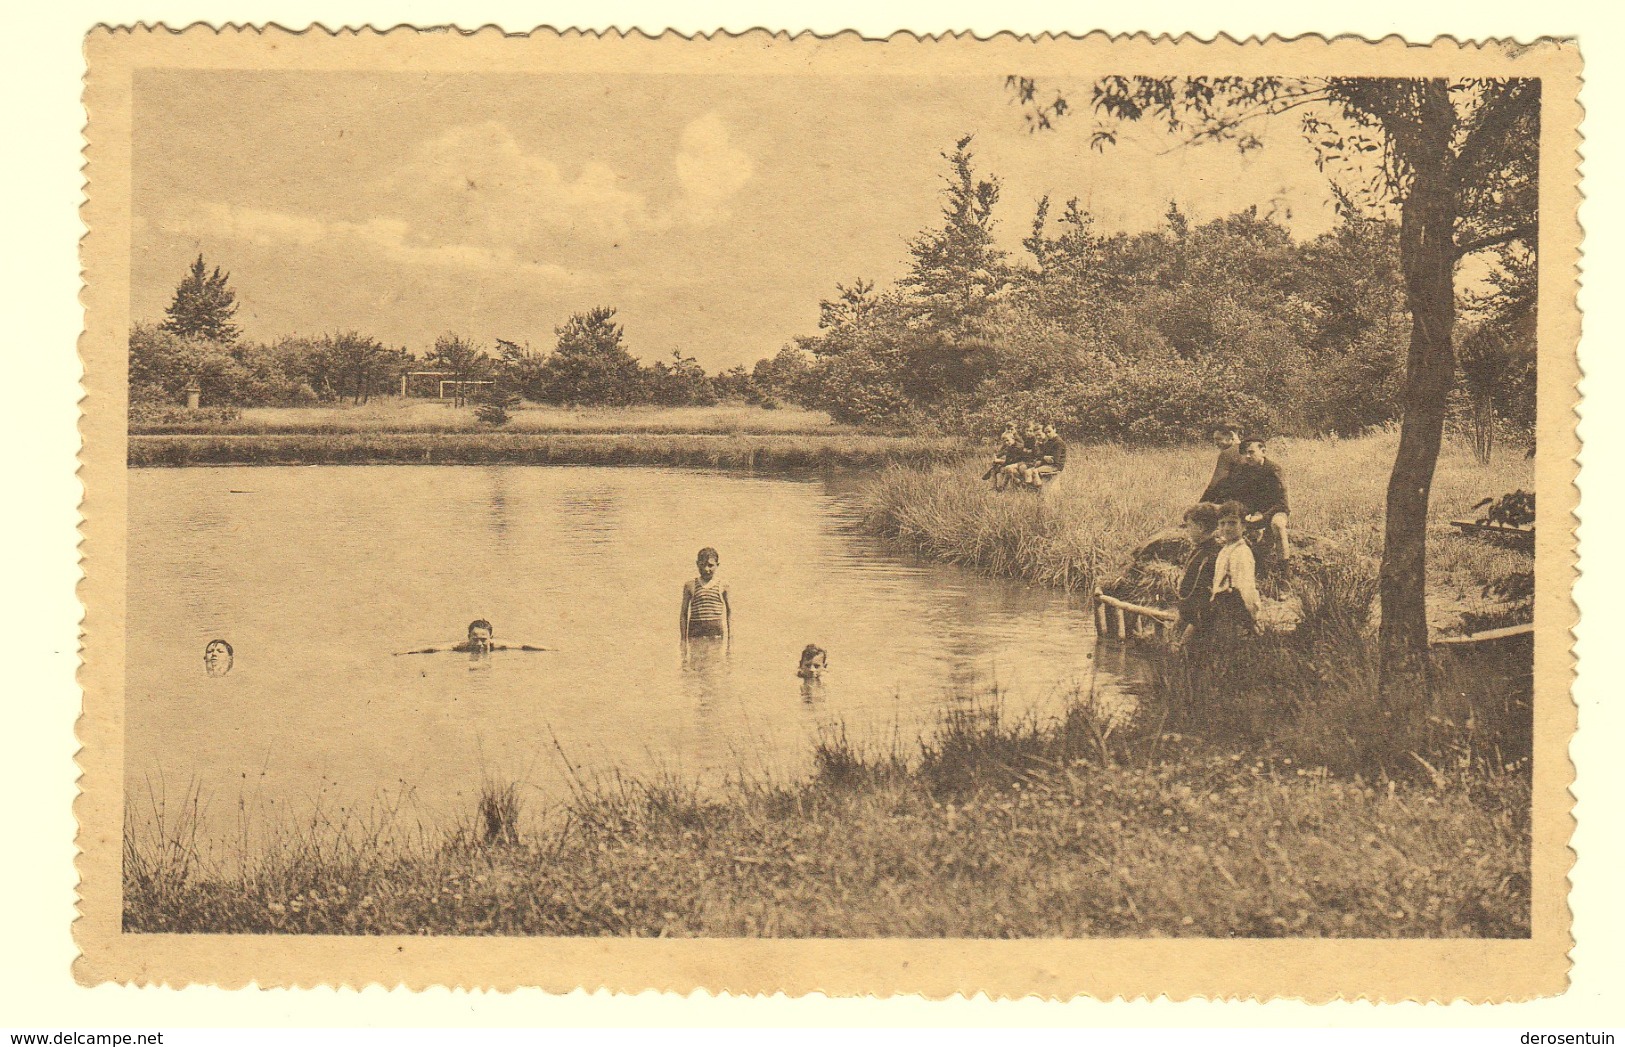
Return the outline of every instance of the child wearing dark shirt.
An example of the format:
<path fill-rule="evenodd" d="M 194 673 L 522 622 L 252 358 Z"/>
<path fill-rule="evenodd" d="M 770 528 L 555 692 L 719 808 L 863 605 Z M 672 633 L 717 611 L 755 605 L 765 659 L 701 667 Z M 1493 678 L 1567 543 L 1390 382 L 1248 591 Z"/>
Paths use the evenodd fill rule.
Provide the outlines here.
<path fill-rule="evenodd" d="M 1000 447 L 988 469 L 983 475 L 982 480 L 992 479 L 1002 469 L 1022 459 L 1022 444 L 1017 432 L 1016 422 L 1010 422 L 1002 433 Z"/>
<path fill-rule="evenodd" d="M 1242 459 L 1240 435 L 1236 429 L 1228 425 L 1214 426 L 1211 435 L 1213 443 L 1218 452 L 1218 457 L 1213 475 L 1198 501 L 1204 503 L 1219 504 L 1229 499 L 1224 490 L 1227 482 Z"/>
<path fill-rule="evenodd" d="M 1211 605 L 1216 560 L 1221 547 L 1214 534 L 1219 518 L 1219 507 L 1208 503 L 1201 503 L 1190 508 L 1184 515 L 1186 537 L 1192 548 L 1179 583 L 1178 619 L 1175 625 L 1173 643 L 1180 646 L 1204 625 Z"/>
<path fill-rule="evenodd" d="M 1288 526 L 1290 509 L 1283 471 L 1279 465 L 1266 457 L 1264 439 L 1250 436 L 1241 442 L 1242 458 L 1223 485 L 1227 499 L 1238 501 L 1244 506 L 1249 517 L 1259 517 L 1270 532 L 1272 540 L 1283 561 L 1291 558 Z"/>

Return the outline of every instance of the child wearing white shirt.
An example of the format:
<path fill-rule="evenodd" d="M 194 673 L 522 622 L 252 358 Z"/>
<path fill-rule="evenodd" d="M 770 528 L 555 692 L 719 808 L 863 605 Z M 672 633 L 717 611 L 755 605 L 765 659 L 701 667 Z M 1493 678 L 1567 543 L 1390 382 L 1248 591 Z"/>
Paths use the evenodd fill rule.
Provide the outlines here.
<path fill-rule="evenodd" d="M 1260 603 L 1256 580 L 1256 564 L 1253 552 L 1245 538 L 1240 504 L 1232 502 L 1222 508 L 1218 531 L 1221 548 L 1215 562 L 1212 589 L 1212 605 L 1209 612 L 1214 630 L 1221 633 L 1236 631 L 1248 634 L 1257 632 L 1256 618 Z"/>

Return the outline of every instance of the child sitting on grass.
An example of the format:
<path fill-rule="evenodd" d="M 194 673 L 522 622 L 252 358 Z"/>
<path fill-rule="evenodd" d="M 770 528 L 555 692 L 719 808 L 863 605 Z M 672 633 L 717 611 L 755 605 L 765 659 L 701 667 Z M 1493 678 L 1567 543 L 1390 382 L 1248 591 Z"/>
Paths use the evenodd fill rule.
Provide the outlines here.
<path fill-rule="evenodd" d="M 1183 518 L 1187 540 L 1192 548 L 1181 577 L 1178 590 L 1177 618 L 1171 639 L 1175 648 L 1182 645 L 1204 627 L 1211 606 L 1215 566 L 1220 547 L 1214 536 L 1219 516 L 1219 507 L 1209 503 L 1199 503 L 1186 511 Z"/>
<path fill-rule="evenodd" d="M 1245 535 L 1243 518 L 1246 509 L 1239 502 L 1231 501 L 1221 507 L 1217 533 L 1220 546 L 1214 564 L 1210 604 L 1204 630 L 1222 641 L 1256 634 L 1259 597 L 1256 582 L 1256 565 L 1254 555 Z"/>
<path fill-rule="evenodd" d="M 1017 431 L 1017 422 L 1011 421 L 1007 425 L 1000 437 L 1000 447 L 982 478 L 984 481 L 993 479 L 1001 470 L 1015 462 L 1019 462 L 1022 456 L 1022 443 Z"/>

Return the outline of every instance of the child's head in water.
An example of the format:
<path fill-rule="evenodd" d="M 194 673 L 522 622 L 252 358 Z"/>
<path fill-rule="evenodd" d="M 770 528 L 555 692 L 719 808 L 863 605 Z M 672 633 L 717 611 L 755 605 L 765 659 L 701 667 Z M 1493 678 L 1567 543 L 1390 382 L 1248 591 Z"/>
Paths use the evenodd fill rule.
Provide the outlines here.
<path fill-rule="evenodd" d="M 696 564 L 700 579 L 708 583 L 715 574 L 720 562 L 720 558 L 716 548 L 706 547 L 701 549 L 697 555 Z"/>
<path fill-rule="evenodd" d="M 490 646 L 494 633 L 493 627 L 489 621 L 484 619 L 477 619 L 469 623 L 467 631 L 467 644 L 470 648 L 482 649 Z"/>
<path fill-rule="evenodd" d="M 203 658 L 207 674 L 211 676 L 223 676 L 230 672 L 234 659 L 234 652 L 231 644 L 223 639 L 213 639 L 206 646 Z"/>
<path fill-rule="evenodd" d="M 809 680 L 819 678 L 827 667 L 827 651 L 814 644 L 809 644 L 802 651 L 796 676 Z"/>

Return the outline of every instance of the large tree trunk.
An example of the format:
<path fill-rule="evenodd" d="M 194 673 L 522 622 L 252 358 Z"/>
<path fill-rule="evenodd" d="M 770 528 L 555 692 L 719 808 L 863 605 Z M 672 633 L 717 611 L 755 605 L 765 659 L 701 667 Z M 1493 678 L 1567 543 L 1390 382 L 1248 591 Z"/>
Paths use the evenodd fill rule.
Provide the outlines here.
<path fill-rule="evenodd" d="M 1415 178 L 1402 205 L 1400 247 L 1412 328 L 1402 400 L 1403 416 L 1400 443 L 1387 491 L 1385 540 L 1380 575 L 1382 700 L 1389 708 L 1428 693 L 1428 629 L 1426 615 L 1426 537 L 1430 491 L 1441 443 L 1448 395 L 1454 381 L 1454 230 L 1457 202 L 1449 165 L 1454 112 L 1444 80 L 1429 80 L 1420 85 L 1420 124 L 1406 151 Z"/>

